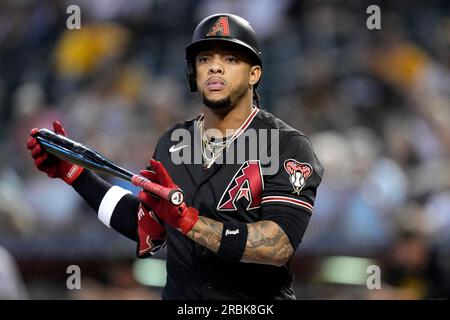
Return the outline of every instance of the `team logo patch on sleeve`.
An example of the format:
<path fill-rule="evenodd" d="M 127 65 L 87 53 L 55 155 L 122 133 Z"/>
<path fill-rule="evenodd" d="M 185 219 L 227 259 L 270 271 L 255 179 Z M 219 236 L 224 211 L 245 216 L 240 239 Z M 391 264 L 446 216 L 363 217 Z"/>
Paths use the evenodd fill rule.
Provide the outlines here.
<path fill-rule="evenodd" d="M 289 175 L 289 180 L 294 189 L 293 193 L 297 193 L 297 196 L 306 184 L 307 179 L 313 174 L 313 170 L 310 164 L 306 163 L 301 163 L 294 159 L 287 159 L 284 163 L 284 167 Z"/>

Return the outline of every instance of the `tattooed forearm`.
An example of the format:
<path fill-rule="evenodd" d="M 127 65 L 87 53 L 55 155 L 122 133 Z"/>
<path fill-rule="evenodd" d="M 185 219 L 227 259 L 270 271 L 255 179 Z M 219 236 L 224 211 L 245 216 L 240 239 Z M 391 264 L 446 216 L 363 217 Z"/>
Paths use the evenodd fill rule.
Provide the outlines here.
<path fill-rule="evenodd" d="M 275 223 L 271 221 L 259 221 L 259 222 L 248 224 L 248 237 L 246 247 L 241 261 L 244 262 L 269 264 L 279 266 L 286 264 L 291 257 L 294 251 L 290 242 L 287 236 L 281 228 Z"/>
<path fill-rule="evenodd" d="M 213 251 L 217 253 L 220 245 L 221 236 L 223 227 L 223 223 L 212 219 L 201 216 L 199 216 L 199 220 L 197 222 L 191 230 L 187 235 L 190 238 L 200 244 Z"/>
<path fill-rule="evenodd" d="M 260 221 L 255 223 L 247 224 L 248 228 L 248 237 L 244 253 L 241 262 L 268 264 L 278 266 L 286 264 L 294 252 L 291 244 L 288 238 L 282 229 L 275 223 L 271 221 Z M 223 227 L 223 223 L 200 215 L 199 219 L 192 229 L 188 232 L 187 236 L 196 242 L 217 253 L 219 249 Z"/>

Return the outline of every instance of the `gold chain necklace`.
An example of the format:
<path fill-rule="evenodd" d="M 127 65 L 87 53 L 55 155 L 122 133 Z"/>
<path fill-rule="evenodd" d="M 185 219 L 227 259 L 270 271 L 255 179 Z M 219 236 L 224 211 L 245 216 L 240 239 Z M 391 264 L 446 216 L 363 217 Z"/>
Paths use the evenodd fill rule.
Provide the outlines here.
<path fill-rule="evenodd" d="M 206 137 L 206 133 L 204 133 L 204 120 L 202 119 L 200 124 L 201 146 L 202 155 L 204 164 L 205 164 L 206 168 L 210 168 L 215 161 L 219 158 L 222 153 L 224 149 L 228 149 L 228 148 L 231 143 L 233 139 L 234 135 L 230 138 L 220 142 L 215 142 L 211 141 Z"/>
<path fill-rule="evenodd" d="M 231 144 L 243 130 L 243 128 L 247 121 L 252 115 L 256 107 L 253 106 L 252 111 L 248 117 L 241 125 L 238 129 L 234 131 L 233 135 L 229 138 L 221 142 L 215 142 L 209 141 L 204 132 L 204 115 L 199 121 L 200 132 L 201 140 L 201 149 L 203 161 L 206 168 L 210 168 L 215 161 L 219 158 L 223 151 L 223 150 L 228 149 Z M 211 153 L 211 156 L 206 153 Z"/>

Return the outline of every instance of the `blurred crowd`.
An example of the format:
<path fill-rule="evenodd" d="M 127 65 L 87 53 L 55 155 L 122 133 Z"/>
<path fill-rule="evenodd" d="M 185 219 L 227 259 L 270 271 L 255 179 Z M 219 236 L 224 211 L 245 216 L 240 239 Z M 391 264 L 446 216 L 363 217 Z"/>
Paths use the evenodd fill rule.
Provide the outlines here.
<path fill-rule="evenodd" d="M 70 137 L 92 147 L 122 166 L 136 172 L 145 167 L 162 132 L 176 122 L 194 117 L 202 111 L 199 99 L 188 91 L 185 77 L 184 53 L 195 25 L 208 14 L 219 12 L 237 13 L 250 21 L 258 33 L 263 54 L 263 77 L 259 89 L 263 107 L 310 137 L 325 170 L 310 225 L 294 260 L 298 289 L 302 298 L 440 298 L 449 295 L 450 250 L 450 2 L 444 0 L 418 1 L 206 0 L 173 1 L 151 0 L 115 1 L 0 0 L 0 242 L 18 262 L 26 283 L 40 283 L 36 278 L 43 277 L 32 266 L 40 261 L 99 259 L 134 259 L 134 244 L 104 227 L 76 193 L 59 181 L 51 180 L 34 168 L 25 144 L 31 128 L 51 127 L 53 120 L 60 119 Z M 381 266 L 384 290 L 361 294 L 329 282 L 325 289 L 311 280 L 321 278 L 311 272 L 330 254 L 371 258 Z M 381 30 L 368 30 L 366 7 L 377 3 L 381 9 Z M 66 7 L 76 3 L 81 9 L 81 30 L 68 30 Z M 7 264 L 6 251 L 0 258 L 0 292 L 2 288 L 2 263 Z M 136 193 L 129 183 L 104 177 Z M 93 293 L 68 298 L 105 298 Z M 47 293 L 36 293 L 37 297 L 54 297 Z M 156 297 L 147 290 L 147 299 Z"/>

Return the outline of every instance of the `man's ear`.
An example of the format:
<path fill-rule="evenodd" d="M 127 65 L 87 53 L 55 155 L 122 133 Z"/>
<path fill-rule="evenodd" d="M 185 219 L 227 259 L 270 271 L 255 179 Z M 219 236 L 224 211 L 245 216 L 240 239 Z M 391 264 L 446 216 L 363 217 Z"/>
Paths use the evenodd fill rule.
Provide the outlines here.
<path fill-rule="evenodd" d="M 259 81 L 262 74 L 262 70 L 260 66 L 258 65 L 253 65 L 255 66 L 251 66 L 250 71 L 249 84 L 254 85 Z"/>

